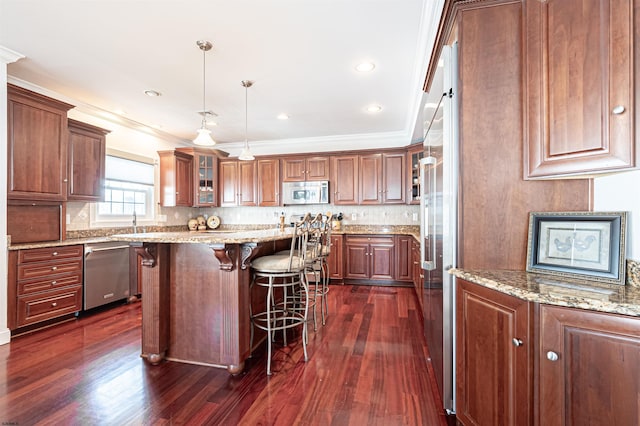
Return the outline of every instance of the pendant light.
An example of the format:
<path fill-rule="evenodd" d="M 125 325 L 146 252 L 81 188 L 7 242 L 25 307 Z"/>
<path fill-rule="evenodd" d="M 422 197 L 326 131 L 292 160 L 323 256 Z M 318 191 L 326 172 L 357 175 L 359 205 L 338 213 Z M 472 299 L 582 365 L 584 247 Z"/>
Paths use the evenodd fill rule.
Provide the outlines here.
<path fill-rule="evenodd" d="M 198 40 L 197 43 L 198 47 L 203 51 L 203 98 L 202 121 L 201 128 L 197 130 L 198 135 L 196 137 L 193 141 L 195 145 L 206 146 L 213 146 L 216 142 L 212 139 L 210 130 L 206 128 L 206 119 L 208 112 L 205 105 L 206 90 L 206 52 L 212 48 L 212 44 L 208 41 L 204 40 Z"/>
<path fill-rule="evenodd" d="M 245 86 L 245 145 L 238 158 L 240 160 L 247 161 L 251 161 L 256 158 L 251 154 L 248 143 L 248 134 L 247 130 L 248 126 L 247 124 L 248 120 L 248 88 L 252 86 L 253 82 L 249 80 L 242 80 L 241 83 L 244 88 Z"/>

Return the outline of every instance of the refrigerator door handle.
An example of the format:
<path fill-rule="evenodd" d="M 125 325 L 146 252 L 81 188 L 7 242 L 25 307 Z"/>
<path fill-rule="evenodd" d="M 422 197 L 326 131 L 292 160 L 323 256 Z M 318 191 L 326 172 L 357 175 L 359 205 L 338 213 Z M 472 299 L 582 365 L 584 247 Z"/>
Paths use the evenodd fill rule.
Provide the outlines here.
<path fill-rule="evenodd" d="M 435 196 L 436 182 L 436 167 L 437 159 L 431 155 L 420 159 L 420 185 L 421 195 L 420 199 L 421 215 L 421 267 L 425 270 L 430 271 L 436 269 L 436 261 L 433 257 L 436 252 L 436 235 L 435 231 L 436 221 L 434 216 L 437 210 L 435 204 L 438 198 Z M 429 255 L 427 252 L 427 244 L 430 246 Z"/>

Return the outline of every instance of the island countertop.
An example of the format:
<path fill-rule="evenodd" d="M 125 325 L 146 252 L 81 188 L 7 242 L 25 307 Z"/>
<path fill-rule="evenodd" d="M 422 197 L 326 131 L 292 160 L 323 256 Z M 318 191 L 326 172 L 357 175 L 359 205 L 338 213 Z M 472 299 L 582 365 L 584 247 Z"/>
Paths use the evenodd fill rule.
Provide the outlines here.
<path fill-rule="evenodd" d="M 208 244 L 230 244 L 261 243 L 282 240 L 291 238 L 293 230 L 291 227 L 286 227 L 283 232 L 279 229 L 246 230 L 242 231 L 196 231 L 174 232 L 155 232 L 128 234 L 116 234 L 108 237 L 109 240 L 131 242 L 164 243 L 185 243 Z"/>
<path fill-rule="evenodd" d="M 545 304 L 578 308 L 582 309 L 640 317 L 640 288 L 632 285 L 618 285 L 578 280 L 565 279 L 547 275 L 528 273 L 524 271 L 504 270 L 479 270 L 451 269 L 448 273 L 465 280 L 525 300 Z"/>

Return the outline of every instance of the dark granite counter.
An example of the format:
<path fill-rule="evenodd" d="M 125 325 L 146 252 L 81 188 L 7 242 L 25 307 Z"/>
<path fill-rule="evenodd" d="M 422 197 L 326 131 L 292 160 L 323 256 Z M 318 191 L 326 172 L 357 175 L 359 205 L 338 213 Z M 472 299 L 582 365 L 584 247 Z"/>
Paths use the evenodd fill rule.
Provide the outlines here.
<path fill-rule="evenodd" d="M 498 271 L 454 269 L 449 270 L 449 273 L 461 279 L 517 297 L 524 300 L 545 304 L 570 307 L 640 317 L 640 288 L 633 285 L 616 285 L 580 280 L 561 279 L 555 276 L 529 273 L 522 271 L 496 270 Z"/>

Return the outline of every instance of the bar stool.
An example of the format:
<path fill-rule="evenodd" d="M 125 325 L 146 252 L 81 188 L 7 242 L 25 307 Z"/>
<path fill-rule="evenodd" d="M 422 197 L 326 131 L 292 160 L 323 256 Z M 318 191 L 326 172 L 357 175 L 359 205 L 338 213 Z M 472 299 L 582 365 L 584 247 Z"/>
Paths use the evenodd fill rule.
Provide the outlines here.
<path fill-rule="evenodd" d="M 256 327 L 267 332 L 267 375 L 271 375 L 272 342 L 276 331 L 282 330 L 284 342 L 286 346 L 286 330 L 302 324 L 302 341 L 305 361 L 308 361 L 307 346 L 307 330 L 309 299 L 309 293 L 305 275 L 307 246 L 310 226 L 310 215 L 306 215 L 302 220 L 294 225 L 290 250 L 284 254 L 276 254 L 259 257 L 250 262 L 253 270 L 253 278 L 250 288 L 250 295 L 256 286 L 267 289 L 266 300 L 266 306 L 265 311 L 254 313 L 250 304 L 250 318 L 251 322 L 250 347 L 253 348 L 253 341 Z"/>
<path fill-rule="evenodd" d="M 328 261 L 331 251 L 331 242 L 332 220 L 336 215 L 327 215 L 323 217 L 321 229 L 321 241 L 318 259 L 317 262 L 317 267 L 319 270 L 321 288 L 316 291 L 316 297 L 320 297 L 321 305 L 322 325 L 326 325 L 326 316 L 328 316 L 328 307 L 327 300 L 329 289 L 329 280 L 330 282 Z"/>

